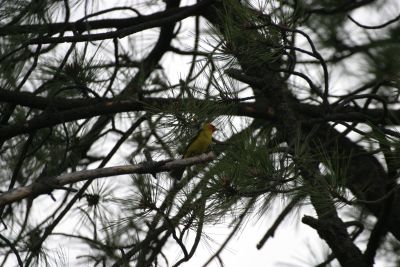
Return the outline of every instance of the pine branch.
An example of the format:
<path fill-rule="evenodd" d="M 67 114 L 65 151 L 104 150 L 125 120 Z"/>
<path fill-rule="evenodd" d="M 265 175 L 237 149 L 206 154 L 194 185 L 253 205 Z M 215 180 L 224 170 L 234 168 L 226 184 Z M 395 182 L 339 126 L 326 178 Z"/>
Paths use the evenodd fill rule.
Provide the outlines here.
<path fill-rule="evenodd" d="M 150 174 L 169 171 L 180 168 L 194 165 L 209 162 L 215 158 L 214 154 L 212 152 L 185 159 L 181 159 L 175 160 L 171 159 L 159 161 L 145 162 L 134 165 L 127 165 L 81 171 L 70 173 L 60 175 L 56 177 L 52 177 L 42 178 L 27 186 L 17 188 L 11 191 L 6 192 L 0 195 L 0 207 L 12 203 L 31 197 L 35 197 L 42 194 L 51 193 L 52 190 L 59 189 L 63 189 L 64 185 L 76 183 L 77 182 L 100 178 L 109 177 L 127 174 Z"/>
<path fill-rule="evenodd" d="M 35 96 L 31 93 L 25 92 L 15 92 L 0 89 L 0 98 L 5 102 L 39 109 L 56 108 L 60 111 L 49 113 L 45 112 L 22 124 L 5 126 L 1 128 L 0 136 L 0 140 L 6 140 L 17 135 L 29 133 L 39 129 L 54 126 L 61 123 L 103 115 L 115 114 L 120 112 L 147 111 L 155 112 L 164 110 L 168 107 L 184 105 L 189 100 L 183 99 L 155 98 L 146 98 L 141 101 L 126 99 L 97 98 L 75 99 L 67 99 L 58 97 L 50 98 Z M 357 109 L 352 107 L 342 107 L 334 113 L 323 116 L 324 107 L 307 104 L 299 104 L 293 103 L 293 108 L 303 114 L 315 118 L 318 122 L 331 121 L 366 122 L 375 119 L 381 121 L 384 117 L 386 113 L 389 121 L 397 121 L 389 118 L 400 118 L 400 110 L 374 109 L 369 109 L 362 112 L 357 112 Z M 217 101 L 196 99 L 190 99 L 195 105 L 225 105 L 225 108 L 221 108 L 216 115 L 227 115 L 246 116 L 254 118 L 260 118 L 268 120 L 274 119 L 276 115 L 272 106 L 267 103 L 258 102 L 237 103 L 234 99 L 230 100 Z M 312 119 L 309 123 L 316 123 Z"/>
<path fill-rule="evenodd" d="M 352 242 L 348 242 L 349 238 L 344 223 L 338 217 L 333 220 L 327 219 L 316 219 L 310 216 L 305 215 L 302 219 L 302 222 L 307 225 L 308 225 L 317 231 L 321 238 L 325 240 L 333 250 L 335 255 L 343 267 L 351 267 L 355 266 L 364 267 L 370 266 L 364 260 L 360 251 Z"/>
<path fill-rule="evenodd" d="M 158 12 L 148 15 L 140 15 L 134 18 L 114 19 L 105 19 L 88 21 L 80 20 L 70 23 L 56 23 L 43 25 L 39 24 L 29 25 L 17 25 L 7 26 L 0 28 L 0 36 L 4 36 L 20 34 L 33 34 L 52 35 L 64 32 L 78 32 L 80 33 L 93 30 L 116 28 L 121 29 L 107 34 L 101 34 L 108 38 L 120 37 L 118 36 L 121 35 L 131 34 L 138 31 L 142 31 L 150 28 L 163 26 L 167 23 L 176 22 L 193 15 L 199 14 L 203 8 L 212 2 L 208 0 L 201 1 L 197 4 L 190 6 L 169 9 L 164 11 Z M 29 43 L 56 43 L 68 41 L 80 41 L 99 40 L 94 37 L 101 35 L 97 34 L 90 34 L 88 35 L 83 35 L 63 37 L 56 37 L 36 38 L 29 41 Z"/>

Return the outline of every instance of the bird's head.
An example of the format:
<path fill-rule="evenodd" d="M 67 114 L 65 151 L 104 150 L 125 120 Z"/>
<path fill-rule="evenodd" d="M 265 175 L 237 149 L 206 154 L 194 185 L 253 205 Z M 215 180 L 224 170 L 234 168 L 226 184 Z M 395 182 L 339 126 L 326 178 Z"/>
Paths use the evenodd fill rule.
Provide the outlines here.
<path fill-rule="evenodd" d="M 212 133 L 216 131 L 217 129 L 214 125 L 210 123 L 206 123 L 203 127 L 204 130 L 207 130 L 211 132 Z"/>

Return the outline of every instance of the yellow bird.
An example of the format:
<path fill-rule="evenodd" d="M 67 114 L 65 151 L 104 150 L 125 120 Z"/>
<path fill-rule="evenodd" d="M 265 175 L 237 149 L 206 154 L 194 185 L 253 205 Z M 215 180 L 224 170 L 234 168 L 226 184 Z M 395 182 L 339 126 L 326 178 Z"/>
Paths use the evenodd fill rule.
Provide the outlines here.
<path fill-rule="evenodd" d="M 216 131 L 216 127 L 213 124 L 209 123 L 205 123 L 202 128 L 198 133 L 191 141 L 187 146 L 184 153 L 183 154 L 182 158 L 187 158 L 202 154 L 202 153 L 206 152 L 210 145 L 212 141 L 212 134 Z M 179 180 L 181 179 L 185 170 L 185 168 L 179 168 L 171 171 L 171 176 L 176 179 Z"/>

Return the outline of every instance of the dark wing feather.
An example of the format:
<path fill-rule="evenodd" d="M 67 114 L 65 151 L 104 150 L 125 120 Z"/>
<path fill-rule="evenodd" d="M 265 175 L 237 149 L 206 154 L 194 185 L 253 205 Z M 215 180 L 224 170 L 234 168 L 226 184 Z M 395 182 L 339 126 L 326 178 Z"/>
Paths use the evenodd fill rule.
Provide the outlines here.
<path fill-rule="evenodd" d="M 185 168 L 179 168 L 172 170 L 170 173 L 171 177 L 172 177 L 177 180 L 180 180 L 182 177 L 185 170 Z M 188 150 L 190 146 L 199 135 L 201 131 L 200 129 L 197 133 L 190 141 L 187 145 L 181 158 L 185 158 L 185 155 Z"/>
<path fill-rule="evenodd" d="M 185 155 L 189 148 L 192 143 L 197 139 L 201 132 L 201 130 L 199 130 L 196 135 L 192 138 L 185 148 L 183 155 L 182 153 L 182 158 L 185 158 Z"/>

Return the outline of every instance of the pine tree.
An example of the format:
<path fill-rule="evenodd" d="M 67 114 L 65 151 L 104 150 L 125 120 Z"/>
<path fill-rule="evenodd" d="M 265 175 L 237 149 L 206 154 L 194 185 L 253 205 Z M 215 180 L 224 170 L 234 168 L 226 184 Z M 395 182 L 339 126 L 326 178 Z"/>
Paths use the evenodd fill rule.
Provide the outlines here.
<path fill-rule="evenodd" d="M 25 1 L 2 0 L 0 7 L 0 158 L 1 175 L 0 214 L 2 228 L 0 232 L 0 266 L 182 266 L 192 261 L 200 245 L 213 238 L 204 231 L 207 226 L 228 223 L 232 231 L 202 264 L 211 266 L 224 260 L 221 255 L 234 235 L 240 233 L 250 219 L 270 217 L 277 202 L 287 204 L 260 237 L 258 244 L 247 244 L 260 249 L 278 231 L 283 231 L 282 222 L 290 215 L 316 232 L 330 250 L 322 262 L 309 262 L 308 265 L 373 266 L 376 260 L 399 265 L 400 203 L 398 183 L 400 123 L 399 102 L 399 24 L 397 1 L 295 1 L 239 1 L 235 0 L 163 1 L 115 1 L 111 3 L 79 0 L 49 1 L 45 0 Z M 209 153 L 182 160 L 179 155 L 204 122 L 212 122 L 218 129 Z M 182 180 L 176 180 L 168 174 L 183 167 L 187 169 Z M 316 214 L 302 214 L 303 206 L 311 207 Z M 172 246 L 180 251 L 179 257 L 169 251 Z M 312 246 L 309 253 L 319 253 Z"/>

